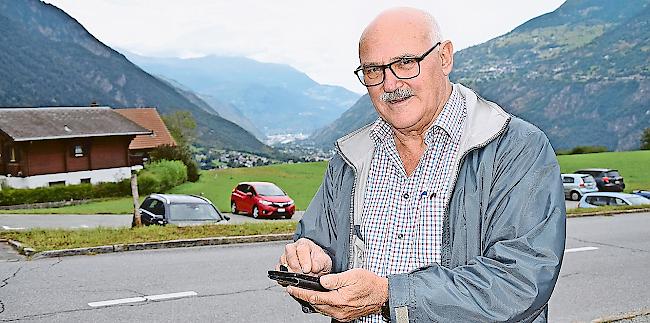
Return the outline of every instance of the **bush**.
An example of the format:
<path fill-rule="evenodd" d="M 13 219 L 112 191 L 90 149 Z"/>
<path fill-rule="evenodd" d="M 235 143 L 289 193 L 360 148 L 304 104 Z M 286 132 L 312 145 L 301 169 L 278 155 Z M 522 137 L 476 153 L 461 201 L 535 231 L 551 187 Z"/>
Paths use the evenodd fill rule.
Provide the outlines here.
<path fill-rule="evenodd" d="M 609 150 L 604 146 L 577 146 L 572 149 L 568 150 L 559 150 L 555 153 L 558 155 L 569 155 L 580 154 L 595 153 L 606 152 Z"/>
<path fill-rule="evenodd" d="M 167 160 L 178 160 L 183 162 L 186 167 L 187 171 L 187 180 L 194 182 L 198 181 L 199 177 L 199 168 L 196 162 L 192 157 L 192 154 L 186 146 L 178 146 L 162 145 L 153 150 L 150 155 L 152 161 Z"/>
<path fill-rule="evenodd" d="M 188 178 L 187 169 L 183 162 L 176 160 L 158 160 L 160 161 L 153 162 L 145 166 L 145 169 L 138 174 L 138 192 L 143 195 L 157 192 L 160 193 L 164 192 L 187 181 Z"/>
<path fill-rule="evenodd" d="M 0 205 L 4 206 L 24 204 L 65 201 L 72 200 L 79 200 L 99 198 L 127 196 L 131 194 L 130 183 L 129 179 L 116 183 L 100 183 L 95 185 L 89 184 L 84 184 L 64 186 L 60 186 L 44 187 L 32 189 L 3 189 L 0 193 Z"/>

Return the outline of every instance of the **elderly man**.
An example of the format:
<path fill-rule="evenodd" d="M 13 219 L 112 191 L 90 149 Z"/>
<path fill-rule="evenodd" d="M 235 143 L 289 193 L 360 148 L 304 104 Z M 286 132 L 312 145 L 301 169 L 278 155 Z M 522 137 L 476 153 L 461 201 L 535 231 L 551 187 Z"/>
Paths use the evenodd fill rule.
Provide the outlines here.
<path fill-rule="evenodd" d="M 337 153 L 330 161 L 322 184 L 298 226 L 294 243 L 287 245 L 278 265 L 286 264 L 291 271 L 320 276 L 321 284 L 331 291 L 319 292 L 293 287 L 287 287 L 288 293 L 311 304 L 315 310 L 341 321 L 379 322 L 389 319 L 393 322 L 419 321 L 492 322 L 498 321 L 543 322 L 547 320 L 547 305 L 559 273 L 565 243 L 565 207 L 559 168 L 554 152 L 546 137 L 539 129 L 507 113 L 497 105 L 482 98 L 466 87 L 448 81 L 453 64 L 453 43 L 442 39 L 436 22 L 429 14 L 415 9 L 399 8 L 383 12 L 364 30 L 359 43 L 360 66 L 355 72 L 365 87 L 381 119 L 338 140 Z"/>

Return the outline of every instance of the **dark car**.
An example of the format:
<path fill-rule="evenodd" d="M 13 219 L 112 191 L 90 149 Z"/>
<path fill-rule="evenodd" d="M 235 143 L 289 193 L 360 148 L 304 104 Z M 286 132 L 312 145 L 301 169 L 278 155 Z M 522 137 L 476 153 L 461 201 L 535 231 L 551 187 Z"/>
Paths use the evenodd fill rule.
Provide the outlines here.
<path fill-rule="evenodd" d="M 575 171 L 574 173 L 583 174 L 587 174 L 592 175 L 596 181 L 597 186 L 599 191 L 621 192 L 625 189 L 624 179 L 619 173 L 617 169 L 593 168 L 591 169 L 583 169 Z"/>
<path fill-rule="evenodd" d="M 196 225 L 221 222 L 227 222 L 229 217 L 222 215 L 212 202 L 206 198 L 199 196 L 179 194 L 150 194 L 142 203 L 139 210 L 141 214 L 141 220 L 144 225 L 161 225 L 172 224 L 180 226 Z"/>
<path fill-rule="evenodd" d="M 255 218 L 264 217 L 278 217 L 282 216 L 287 219 L 291 218 L 295 211 L 295 205 L 293 200 L 281 189 L 277 185 L 267 182 L 241 182 L 233 190 L 231 196 L 231 213 L 236 214 L 243 212 L 251 215 Z"/>

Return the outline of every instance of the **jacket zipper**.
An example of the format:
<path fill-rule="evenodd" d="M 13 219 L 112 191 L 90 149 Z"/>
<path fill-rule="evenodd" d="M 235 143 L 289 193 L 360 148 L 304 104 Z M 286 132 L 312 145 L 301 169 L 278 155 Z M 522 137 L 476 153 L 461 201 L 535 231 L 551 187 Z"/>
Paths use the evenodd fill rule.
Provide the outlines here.
<path fill-rule="evenodd" d="M 348 270 L 353 269 L 354 259 L 354 246 L 353 242 L 354 236 L 354 201 L 356 187 L 357 177 L 357 169 L 349 159 L 342 152 L 337 142 L 336 146 L 338 154 L 342 157 L 345 162 L 353 169 L 354 175 L 354 180 L 352 185 L 350 209 L 350 218 L 349 222 L 350 226 L 350 229 L 348 237 L 349 241 Z"/>
<path fill-rule="evenodd" d="M 445 210 L 443 222 L 444 224 L 446 218 L 448 220 L 450 204 L 450 201 L 453 195 L 453 191 L 455 188 L 461 167 L 465 158 L 466 158 L 468 154 L 475 150 L 480 149 L 486 146 L 498 137 L 503 134 L 505 128 L 509 125 L 510 117 L 498 132 L 487 140 L 480 144 L 472 147 L 466 150 L 461 156 L 457 167 L 455 173 L 453 185 L 449 187 L 453 190 L 451 195 L 450 193 L 445 204 Z M 481 226 L 481 231 L 480 244 L 481 254 L 485 253 L 484 252 L 483 230 Z M 447 231 L 449 235 L 450 229 L 449 222 L 447 224 Z M 452 259 L 448 259 L 448 263 L 444 266 L 447 268 Z M 449 237 L 447 237 L 447 243 L 450 244 Z M 445 236 L 443 233 L 443 237 Z"/>

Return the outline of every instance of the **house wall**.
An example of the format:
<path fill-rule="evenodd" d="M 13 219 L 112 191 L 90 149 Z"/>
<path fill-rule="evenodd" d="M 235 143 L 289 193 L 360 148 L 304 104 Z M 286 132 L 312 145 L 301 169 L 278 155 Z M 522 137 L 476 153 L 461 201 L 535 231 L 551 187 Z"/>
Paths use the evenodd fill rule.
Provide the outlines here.
<path fill-rule="evenodd" d="M 65 155 L 65 151 L 66 151 L 64 142 L 60 140 L 49 140 L 45 141 L 36 141 L 29 143 L 23 143 L 20 145 L 26 148 L 27 156 L 27 169 L 23 168 L 23 174 L 28 176 L 46 174 L 66 172 Z M 20 162 L 24 165 L 23 161 Z"/>
<path fill-rule="evenodd" d="M 95 138 L 92 143 L 90 156 L 92 168 L 96 169 L 118 167 L 129 166 L 128 153 L 128 147 L 132 137 L 104 137 L 102 138 Z"/>
<path fill-rule="evenodd" d="M 131 167 L 117 167 L 119 168 L 102 169 L 98 170 L 71 172 L 66 172 L 53 174 L 39 175 L 23 177 L 14 177 L 0 176 L 0 182 L 4 182 L 7 186 L 15 188 L 33 188 L 49 186 L 49 183 L 54 182 L 65 182 L 66 185 L 76 184 L 80 184 L 82 179 L 89 179 L 92 184 L 103 182 L 117 182 L 131 177 Z"/>

